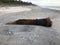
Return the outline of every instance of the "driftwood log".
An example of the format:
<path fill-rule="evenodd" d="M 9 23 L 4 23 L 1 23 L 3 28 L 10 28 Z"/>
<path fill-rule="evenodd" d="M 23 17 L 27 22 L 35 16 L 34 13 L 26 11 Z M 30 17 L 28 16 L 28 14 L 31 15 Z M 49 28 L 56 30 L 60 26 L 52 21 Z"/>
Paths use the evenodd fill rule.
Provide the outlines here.
<path fill-rule="evenodd" d="M 7 24 L 20 25 L 37 25 L 41 26 L 50 27 L 52 26 L 52 22 L 49 17 L 48 18 L 40 19 L 21 19 L 11 22 L 5 23 Z"/>

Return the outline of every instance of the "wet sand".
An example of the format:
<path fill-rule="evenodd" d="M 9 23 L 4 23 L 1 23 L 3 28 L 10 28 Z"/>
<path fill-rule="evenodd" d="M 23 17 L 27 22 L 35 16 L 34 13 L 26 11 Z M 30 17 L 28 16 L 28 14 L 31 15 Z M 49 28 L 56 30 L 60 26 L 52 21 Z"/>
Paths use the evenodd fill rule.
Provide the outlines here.
<path fill-rule="evenodd" d="M 59 27 L 60 27 L 60 11 L 57 11 L 57 10 L 50 10 L 45 8 L 42 8 L 37 6 L 27 6 L 29 8 L 33 9 L 31 11 L 24 11 L 24 12 L 15 12 L 15 13 L 8 13 L 8 14 L 5 14 L 3 16 L 0 16 L 0 24 L 2 25 L 0 26 L 0 43 L 1 45 L 60 45 L 60 30 L 59 30 L 60 28 Z M 9 21 L 13 21 L 18 19 L 40 19 L 40 18 L 50 17 L 53 23 L 52 27 L 48 28 L 47 27 L 43 27 L 43 26 L 33 26 L 33 25 L 30 25 L 28 26 L 28 25 L 5 25 L 5 23 L 9 22 Z M 26 6 L 25 6 L 26 7 Z"/>

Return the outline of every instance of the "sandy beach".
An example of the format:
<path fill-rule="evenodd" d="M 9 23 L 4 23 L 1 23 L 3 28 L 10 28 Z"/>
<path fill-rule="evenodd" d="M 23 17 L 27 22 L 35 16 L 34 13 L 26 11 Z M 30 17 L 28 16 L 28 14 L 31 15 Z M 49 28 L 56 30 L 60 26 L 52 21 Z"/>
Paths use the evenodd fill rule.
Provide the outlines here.
<path fill-rule="evenodd" d="M 0 16 L 5 14 L 12 13 L 21 12 L 26 11 L 30 11 L 31 9 L 26 7 L 26 8 L 22 6 L 2 6 L 4 7 L 0 7 Z"/>
<path fill-rule="evenodd" d="M 38 19 L 43 18 L 50 17 L 53 22 L 53 24 L 52 29 L 53 27 L 56 28 L 58 31 L 60 26 L 60 24 L 59 26 L 60 20 L 59 16 L 60 17 L 59 13 L 60 15 L 60 11 L 56 10 L 51 10 L 46 8 L 42 8 L 38 6 L 12 6 L 14 7 L 10 6 L 11 7 L 8 6 L 6 7 L 1 7 L 0 10 L 0 23 L 7 23 L 7 22 L 15 20 L 20 19 Z M 58 32 L 60 32 L 59 30 Z M 8 20 L 9 20 L 10 21 L 8 21 Z"/>
<path fill-rule="evenodd" d="M 32 6 L 19 6 L 17 9 L 17 7 L 12 8 L 14 7 L 9 8 L 11 7 L 7 7 L 7 11 L 4 7 L 2 8 L 0 8 L 1 9 L 0 12 L 1 13 L 0 16 L 0 41 L 1 45 L 60 45 L 60 11 L 56 10 L 51 10 L 46 8 L 42 8 L 38 6 L 34 6 L 30 5 Z M 31 25 L 33 26 L 29 25 L 31 26 L 25 25 L 5 25 L 6 22 L 7 24 L 7 22 L 16 20 L 21 19 L 36 19 L 45 18 L 46 17 L 50 17 L 53 23 L 52 27 L 49 28 L 41 26 L 35 26 Z M 15 11 L 10 11 L 13 10 Z M 16 11 L 15 9 L 16 8 Z"/>

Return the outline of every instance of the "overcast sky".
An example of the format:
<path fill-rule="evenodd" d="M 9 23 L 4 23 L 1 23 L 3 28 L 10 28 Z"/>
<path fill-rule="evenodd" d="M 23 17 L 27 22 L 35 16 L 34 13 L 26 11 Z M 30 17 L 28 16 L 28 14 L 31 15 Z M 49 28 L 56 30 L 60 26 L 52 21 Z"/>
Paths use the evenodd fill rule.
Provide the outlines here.
<path fill-rule="evenodd" d="M 27 2 L 31 2 L 37 5 L 42 6 L 60 6 L 60 0 L 21 0 Z"/>

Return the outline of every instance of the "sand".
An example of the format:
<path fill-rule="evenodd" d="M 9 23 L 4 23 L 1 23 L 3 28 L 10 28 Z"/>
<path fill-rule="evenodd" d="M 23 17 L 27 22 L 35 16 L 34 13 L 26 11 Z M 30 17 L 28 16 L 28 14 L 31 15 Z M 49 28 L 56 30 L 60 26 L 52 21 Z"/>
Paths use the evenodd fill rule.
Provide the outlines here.
<path fill-rule="evenodd" d="M 20 12 L 10 13 L 4 14 L 1 16 L 0 17 L 0 22 L 1 26 L 0 27 L 0 45 L 60 45 L 60 11 L 55 10 L 51 10 L 44 8 L 43 8 L 36 6 L 24 6 L 33 10 Z M 52 27 L 48 28 L 48 27 L 39 26 L 29 25 L 6 25 L 4 24 L 10 21 L 13 21 L 19 19 L 34 19 L 38 18 L 38 19 L 42 17 L 42 18 L 45 17 L 50 17 L 53 23 Z"/>
<path fill-rule="evenodd" d="M 26 11 L 30 11 L 32 9 L 22 6 L 3 6 L 5 7 L 0 7 L 0 15 L 3 14 L 11 13 L 20 12 Z"/>

